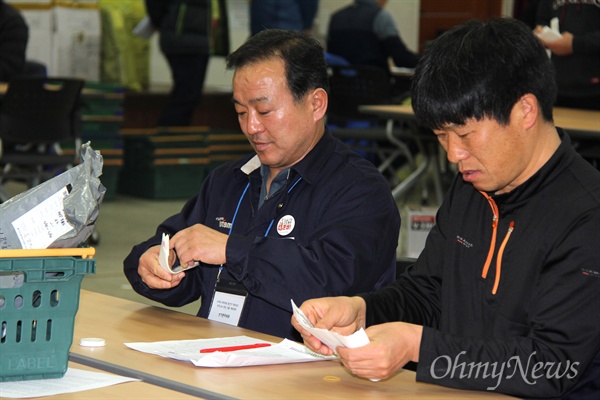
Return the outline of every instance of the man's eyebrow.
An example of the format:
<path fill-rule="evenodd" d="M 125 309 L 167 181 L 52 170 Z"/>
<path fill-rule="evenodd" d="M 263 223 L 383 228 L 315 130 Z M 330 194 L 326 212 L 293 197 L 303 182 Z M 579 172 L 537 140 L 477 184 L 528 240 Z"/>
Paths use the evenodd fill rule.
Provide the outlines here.
<path fill-rule="evenodd" d="M 250 104 L 255 104 L 261 102 L 269 101 L 270 100 L 269 97 L 265 96 L 261 97 L 255 98 L 253 99 L 251 99 L 247 102 Z M 232 98 L 232 103 L 241 105 L 241 103 L 233 97 Z"/>

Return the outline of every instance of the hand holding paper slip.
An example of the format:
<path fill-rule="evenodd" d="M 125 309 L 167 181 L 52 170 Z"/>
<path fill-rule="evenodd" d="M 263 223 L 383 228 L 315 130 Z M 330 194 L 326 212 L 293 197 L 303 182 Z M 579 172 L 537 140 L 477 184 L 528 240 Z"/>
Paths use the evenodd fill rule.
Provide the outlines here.
<path fill-rule="evenodd" d="M 541 31 L 537 32 L 536 35 L 542 40 L 546 42 L 552 42 L 562 38 L 560 31 L 559 24 L 559 19 L 556 17 L 550 21 L 550 26 L 544 26 Z"/>
<path fill-rule="evenodd" d="M 559 32 L 554 30 L 547 26 L 544 26 L 542 30 L 536 34 L 539 38 L 546 42 L 550 42 L 555 41 L 561 38 L 562 38 L 562 36 Z"/>
<path fill-rule="evenodd" d="M 310 333 L 335 352 L 336 348 L 339 346 L 351 348 L 361 347 L 371 343 L 363 327 L 351 335 L 345 336 L 339 334 L 335 332 L 319 328 L 315 328 L 306 316 L 295 304 L 293 300 L 291 300 L 294 316 L 300 325 Z"/>
<path fill-rule="evenodd" d="M 169 264 L 169 235 L 163 232 L 159 256 L 158 259 L 159 265 L 165 270 L 170 273 L 174 275 L 182 271 L 186 271 L 199 265 L 199 262 L 195 262 L 193 265 L 186 268 L 185 269 L 180 266 L 178 266 L 173 269 L 172 270 Z"/>

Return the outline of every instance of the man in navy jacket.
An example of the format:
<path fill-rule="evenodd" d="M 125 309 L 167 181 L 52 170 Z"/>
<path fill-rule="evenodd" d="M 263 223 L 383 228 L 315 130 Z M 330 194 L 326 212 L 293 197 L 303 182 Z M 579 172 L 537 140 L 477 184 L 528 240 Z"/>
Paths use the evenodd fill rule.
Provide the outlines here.
<path fill-rule="evenodd" d="M 343 363 L 355 374 L 372 379 L 386 379 L 410 361 L 418 363 L 416 380 L 458 388 L 498 392 L 524 398 L 550 398 L 597 399 L 600 392 L 600 269 L 600 172 L 576 154 L 567 133 L 552 124 L 552 110 L 557 91 L 551 63 L 542 46 L 525 24 L 506 18 L 483 23 L 475 20 L 454 28 L 436 39 L 415 70 L 411 102 L 418 122 L 432 130 L 459 171 L 437 214 L 436 223 L 417 262 L 388 287 L 358 296 L 319 299 L 308 301 L 300 307 L 315 326 L 348 334 L 364 326 L 372 343 L 356 349 L 337 348 Z M 308 346 L 324 354 L 333 352 L 299 327 Z"/>
<path fill-rule="evenodd" d="M 384 8 L 388 0 L 355 0 L 352 4 L 348 5 L 332 14 L 328 27 L 327 40 L 327 51 L 343 58 L 351 64 L 376 66 L 388 71 L 389 67 L 388 59 L 392 59 L 396 67 L 415 68 L 420 56 L 408 49 L 401 38 L 400 34 L 392 15 Z"/>
<path fill-rule="evenodd" d="M 126 275 L 135 290 L 145 296 L 170 306 L 181 306 L 202 297 L 199 316 L 287 338 L 300 339 L 299 335 L 290 324 L 292 298 L 298 304 L 310 298 L 327 295 L 350 295 L 379 288 L 393 280 L 395 275 L 395 259 L 400 223 L 399 213 L 387 182 L 375 167 L 352 151 L 328 132 L 323 121 L 326 112 L 328 81 L 323 49 L 317 40 L 297 31 L 266 30 L 254 36 L 228 57 L 228 68 L 235 70 L 233 81 L 233 101 L 241 128 L 256 153 L 221 166 L 208 176 L 197 196 L 189 200 L 180 213 L 165 220 L 151 239 L 135 247 L 124 262 Z M 170 235 L 170 264 L 188 267 L 199 261 L 200 267 L 172 275 L 161 268 L 158 261 L 162 233 Z"/>

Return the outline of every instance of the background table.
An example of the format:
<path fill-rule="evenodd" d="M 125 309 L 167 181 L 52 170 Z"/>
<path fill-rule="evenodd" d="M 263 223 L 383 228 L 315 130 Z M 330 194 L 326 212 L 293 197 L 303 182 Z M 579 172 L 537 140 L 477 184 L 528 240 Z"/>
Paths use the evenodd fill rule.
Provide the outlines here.
<path fill-rule="evenodd" d="M 427 178 L 433 179 L 433 184 L 437 201 L 441 203 L 445 191 L 441 182 L 441 177 L 444 171 L 442 167 L 445 159 L 445 152 L 441 151 L 436 138 L 429 130 L 420 127 L 416 124 L 416 120 L 411 105 L 363 105 L 358 108 L 363 113 L 375 115 L 381 118 L 412 123 L 412 129 L 409 130 L 416 141 L 422 143 L 420 147 L 424 150 L 424 161 L 418 171 L 392 190 L 395 198 L 405 193 L 413 187 L 415 183 Z M 554 122 L 555 126 L 565 129 L 571 138 L 575 140 L 584 140 L 595 145 L 600 143 L 600 111 L 586 110 L 555 107 L 553 111 Z M 425 167 L 431 170 L 429 176 L 422 172 Z"/>
<path fill-rule="evenodd" d="M 506 396 L 491 393 L 456 390 L 440 386 L 415 382 L 415 372 L 403 370 L 387 380 L 375 383 L 353 376 L 338 361 L 326 361 L 290 364 L 231 368 L 201 368 L 189 363 L 143 353 L 127 348 L 123 343 L 130 342 L 198 339 L 245 335 L 280 343 L 279 338 L 161 308 L 82 290 L 79 310 L 76 317 L 74 339 L 71 349 L 71 360 L 99 369 L 139 378 L 168 389 L 209 399 L 250 398 L 271 399 L 294 398 L 321 399 L 388 399 L 409 398 L 430 399 L 464 399 L 501 398 Z M 88 348 L 77 345 L 82 337 L 101 337 L 107 340 L 107 347 Z"/>
<path fill-rule="evenodd" d="M 555 126 L 565 129 L 573 138 L 590 139 L 596 139 L 600 141 L 600 111 L 554 107 L 553 112 L 554 122 Z M 397 119 L 403 120 L 405 119 L 414 120 L 414 114 L 411 105 L 364 105 L 359 108 L 362 112 L 377 115 L 382 118 Z"/>

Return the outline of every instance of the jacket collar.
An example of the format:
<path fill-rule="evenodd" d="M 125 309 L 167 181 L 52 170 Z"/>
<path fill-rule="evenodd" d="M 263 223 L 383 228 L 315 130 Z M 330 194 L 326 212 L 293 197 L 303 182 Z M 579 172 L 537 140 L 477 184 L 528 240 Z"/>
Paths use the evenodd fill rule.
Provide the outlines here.
<path fill-rule="evenodd" d="M 323 136 L 317 143 L 313 149 L 299 162 L 290 168 L 309 183 L 313 183 L 318 176 L 324 165 L 333 151 L 335 144 L 335 140 L 327 128 L 326 128 Z M 249 175 L 254 172 L 259 173 L 261 163 L 257 155 L 256 155 L 239 168 L 245 175 Z"/>
<path fill-rule="evenodd" d="M 519 203 L 522 201 L 526 201 L 541 190 L 549 182 L 562 173 L 571 163 L 576 155 L 575 149 L 573 147 L 569 136 L 562 128 L 556 128 L 561 139 L 561 143 L 555 152 L 545 164 L 533 175 L 526 181 L 510 192 L 498 195 L 490 195 L 498 204 Z"/>

